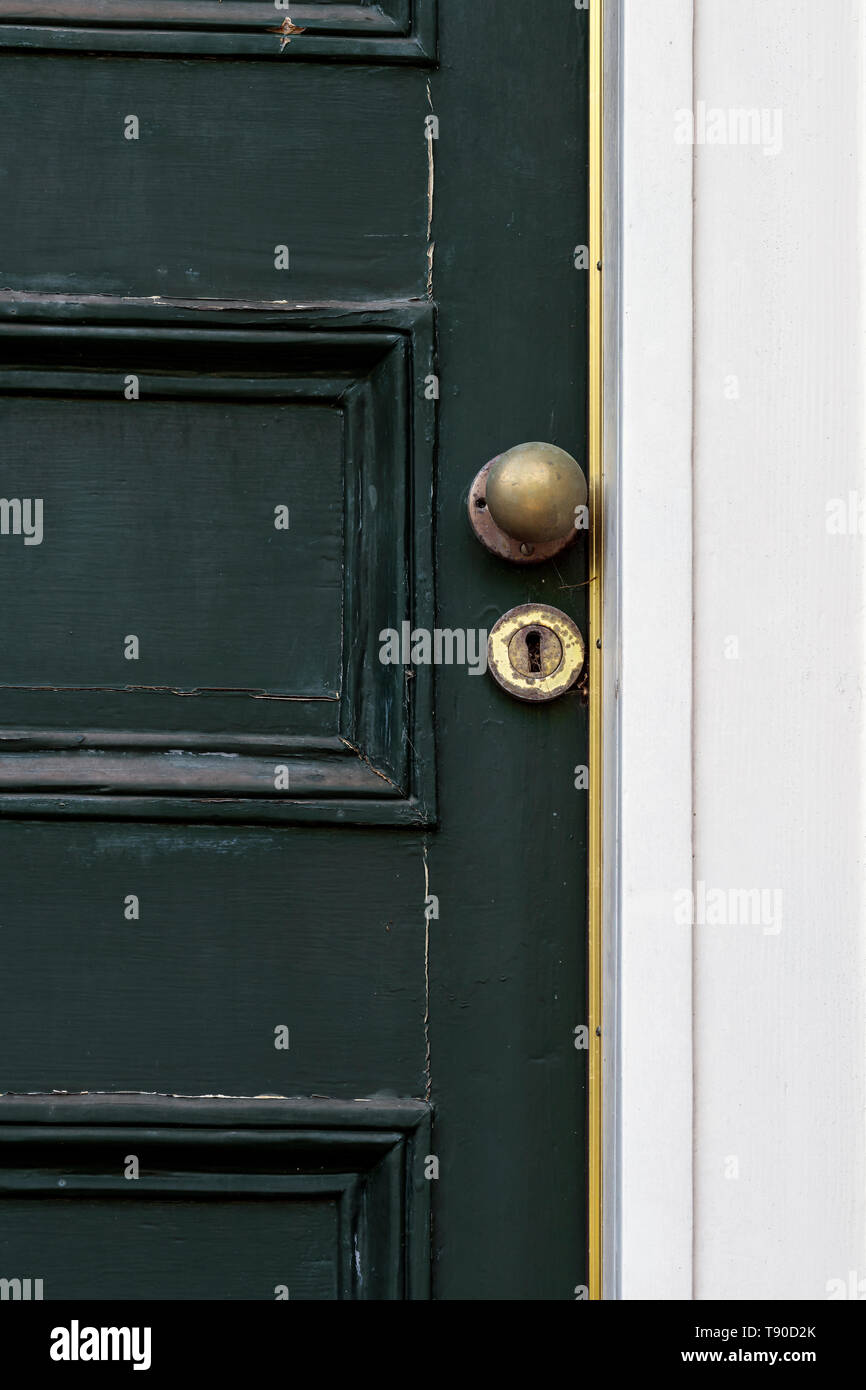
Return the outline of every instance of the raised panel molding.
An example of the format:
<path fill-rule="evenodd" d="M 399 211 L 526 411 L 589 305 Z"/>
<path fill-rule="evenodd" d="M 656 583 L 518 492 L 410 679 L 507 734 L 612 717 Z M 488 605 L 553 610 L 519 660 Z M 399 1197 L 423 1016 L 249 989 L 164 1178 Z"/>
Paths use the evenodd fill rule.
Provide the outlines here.
<path fill-rule="evenodd" d="M 42 0 L 38 3 L 24 3 L 20 0 L 0 0 L 0 48 L 125 52 L 274 58 L 286 61 L 308 58 L 333 57 L 345 60 L 433 63 L 436 51 L 436 0 L 384 0 L 380 3 L 341 3 L 337 0 L 323 0 L 319 3 L 291 3 L 288 9 L 276 7 L 272 0 Z"/>
<path fill-rule="evenodd" d="M 327 507 L 319 501 L 318 531 L 295 537 L 294 626 L 307 563 L 311 572 L 310 613 L 319 614 L 321 587 L 336 584 L 337 688 L 313 650 L 308 675 L 287 670 L 279 683 L 243 687 L 231 648 L 215 655 L 212 633 L 206 655 L 220 664 L 218 684 L 165 678 L 135 685 L 133 664 L 110 680 L 97 642 L 92 679 L 58 680 L 50 670 L 53 634 L 71 629 L 62 562 L 41 611 L 48 626 L 38 670 L 30 671 L 35 637 L 5 631 L 6 677 L 0 683 L 0 813 L 99 815 L 206 820 L 430 823 L 435 812 L 431 670 L 379 663 L 379 629 L 404 623 L 432 628 L 432 501 L 435 416 L 423 388 L 433 360 L 433 311 L 427 306 L 365 309 L 336 307 L 285 311 L 27 302 L 0 302 L 0 402 L 50 401 L 54 410 L 87 405 L 89 421 L 102 421 L 101 410 L 134 411 L 139 435 L 148 433 L 148 409 L 167 404 L 182 438 L 183 411 L 203 401 L 220 407 L 222 421 L 255 419 L 259 409 L 271 452 L 280 455 L 271 410 L 286 407 L 341 422 L 340 489 Z M 116 544 L 129 509 L 129 475 L 137 485 L 135 441 L 118 448 L 118 472 L 91 486 Z M 38 585 L 40 547 L 5 548 L 2 557 L 7 586 Z M 151 559 L 145 543 L 128 563 L 140 567 L 122 578 L 131 593 L 147 590 L 155 568 L 170 562 L 155 535 Z M 334 638 L 324 617 L 314 617 L 303 642 L 331 648 Z M 333 548 L 340 540 L 340 555 L 324 570 L 300 546 Z M 45 481 L 50 462 L 24 456 L 18 492 L 29 474 Z M 318 486 L 315 457 L 300 463 L 294 485 Z M 129 372 L 138 376 L 140 399 L 123 403 L 123 384 Z M 245 483 L 229 470 L 223 515 Z M 253 445 L 245 446 L 242 467 L 255 479 Z M 275 767 L 287 767 L 287 788 L 275 789 Z M 65 457 L 55 467 L 59 487 L 71 465 Z M 181 443 L 175 474 L 183 474 Z"/>
<path fill-rule="evenodd" d="M 225 1263 L 225 1272 L 192 1276 L 226 1279 L 221 1296 L 272 1299 L 283 1269 L 293 1267 L 298 1281 L 287 1297 L 424 1301 L 430 1297 L 430 1185 L 423 1172 L 430 1145 L 430 1106 L 418 1100 L 202 1099 L 124 1095 L 0 1097 L 0 1251 L 4 1276 L 31 1269 L 36 1258 L 46 1298 L 220 1297 L 220 1289 L 179 1286 L 170 1248 L 180 1214 L 217 1212 L 210 1224 L 220 1231 L 220 1210 L 233 1213 L 233 1227 L 212 1247 Z M 248 1254 L 240 1277 L 231 1240 L 266 1202 L 265 1226 L 275 1245 L 271 1263 L 262 1251 L 262 1269 L 248 1270 Z M 103 1293 L 108 1277 L 100 1264 L 99 1235 L 110 1226 L 112 1251 L 125 1250 L 123 1274 Z M 137 1234 L 161 1219 L 160 1259 L 136 1266 Z M 172 1288 L 145 1287 L 160 1267 Z M 129 1155 L 136 1157 L 139 1175 L 133 1180 L 124 1174 Z M 44 1252 L 37 1217 L 54 1233 Z M 56 1248 L 59 1268 L 42 1273 L 45 1259 Z M 52 1205 L 63 1210 L 61 1242 Z M 187 1249 L 185 1270 L 195 1269 L 194 1253 Z M 202 1250 L 208 1252 L 208 1232 L 202 1231 Z M 195 1217 L 183 1230 L 195 1232 Z"/>

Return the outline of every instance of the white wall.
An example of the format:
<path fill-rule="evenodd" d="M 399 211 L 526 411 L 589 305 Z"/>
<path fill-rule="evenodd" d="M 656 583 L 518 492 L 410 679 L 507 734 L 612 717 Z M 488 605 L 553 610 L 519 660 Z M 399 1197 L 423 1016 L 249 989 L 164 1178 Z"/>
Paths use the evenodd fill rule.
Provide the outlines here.
<path fill-rule="evenodd" d="M 781 150 L 772 156 L 755 147 L 699 147 L 696 152 L 695 217 L 695 878 L 713 886 L 782 889 L 780 931 L 744 926 L 698 926 L 695 938 L 695 1289 L 697 1297 L 824 1298 L 827 1282 L 856 1268 L 866 1281 L 864 1122 L 864 1019 L 863 786 L 863 535 L 827 535 L 827 499 L 866 494 L 863 232 L 866 3 L 857 0 L 697 0 L 695 95 L 718 107 L 761 107 L 781 114 Z M 725 1156 L 738 1159 L 739 1178 L 725 1177 Z"/>
<path fill-rule="evenodd" d="M 866 0 L 624 0 L 621 681 L 621 1290 L 624 1297 L 826 1299 L 830 1280 L 866 1279 L 866 917 L 864 913 L 864 534 L 827 534 L 827 505 L 833 498 L 866 500 L 866 313 L 863 216 L 866 205 Z M 764 143 L 677 145 L 675 112 L 702 102 L 718 111 L 765 109 Z M 676 925 L 672 893 L 719 889 L 727 923 Z M 771 920 L 741 920 L 737 889 L 764 889 Z M 692 379 L 682 370 L 684 319 L 694 314 Z M 683 603 L 694 607 L 688 651 L 684 650 Z M 694 1125 L 686 1143 L 681 1100 L 687 1096 Z M 682 761 L 689 749 L 690 786 L 684 786 Z M 684 869 L 686 833 L 695 862 Z"/>

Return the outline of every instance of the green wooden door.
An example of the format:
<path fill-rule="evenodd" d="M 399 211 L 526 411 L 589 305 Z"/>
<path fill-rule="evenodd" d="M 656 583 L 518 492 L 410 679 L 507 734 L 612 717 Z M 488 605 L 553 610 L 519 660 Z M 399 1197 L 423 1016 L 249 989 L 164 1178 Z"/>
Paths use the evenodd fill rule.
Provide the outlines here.
<path fill-rule="evenodd" d="M 43 1280 L 44 1298 L 572 1299 L 586 1277 L 586 1056 L 574 1031 L 586 1023 L 586 795 L 574 770 L 587 762 L 585 694 L 534 707 L 509 698 L 471 656 L 499 616 L 521 602 L 551 602 L 586 627 L 583 546 L 539 566 L 512 566 L 484 551 L 466 521 L 467 489 L 484 461 L 524 440 L 551 440 L 587 462 L 586 274 L 573 249 L 587 240 L 587 15 L 569 2 L 431 0 L 298 4 L 287 11 L 263 0 L 0 0 L 0 412 L 2 416 L 0 758 L 0 1057 L 0 1278 Z M 383 632 L 463 633 L 469 652 L 439 644 L 440 663 L 413 660 L 412 640 L 385 663 Z"/>

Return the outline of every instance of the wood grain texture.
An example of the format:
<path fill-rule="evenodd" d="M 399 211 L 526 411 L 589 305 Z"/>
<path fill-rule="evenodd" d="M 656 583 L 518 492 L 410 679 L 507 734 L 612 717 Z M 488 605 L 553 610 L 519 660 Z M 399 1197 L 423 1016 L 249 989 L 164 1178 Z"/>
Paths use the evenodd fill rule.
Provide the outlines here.
<path fill-rule="evenodd" d="M 266 28 L 282 18 L 270 0 L 221 0 L 215 5 L 212 0 L 48 0 L 44 3 L 24 3 L 20 0 L 0 0 L 0 21 L 19 20 L 54 27 L 64 24 L 86 25 L 96 23 L 107 26 L 124 25 L 148 28 L 193 27 L 212 28 Z M 294 9 L 293 25 L 310 30 L 335 30 L 369 32 L 398 32 L 402 26 L 408 28 L 411 0 L 388 0 L 387 4 L 350 3 L 306 3 L 302 1 Z"/>
<path fill-rule="evenodd" d="M 6 822 L 0 828 L 4 873 L 0 911 L 8 964 L 2 978 L 3 1091 L 153 1090 L 181 1094 L 309 1094 L 349 1098 L 381 1092 L 416 1097 L 424 1095 L 424 881 L 421 848 L 415 833 L 206 827 Z M 284 1024 L 291 1030 L 288 1050 L 276 1050 L 274 1028 Z M 139 898 L 140 918 L 127 921 L 123 905 L 131 893 Z"/>
<path fill-rule="evenodd" d="M 237 1188 L 224 1194 L 196 1192 L 191 1182 L 164 1193 L 156 1182 L 123 1184 L 122 1176 L 110 1191 L 58 1190 L 53 1170 L 44 1189 L 33 1186 L 28 1193 L 0 1192 L 0 1213 L 3 1223 L 0 1251 L 6 1268 L 37 1266 L 45 1271 L 43 1287 L 45 1300 L 105 1300 L 121 1297 L 137 1300 L 273 1300 L 275 1286 L 284 1285 L 295 1301 L 332 1301 L 340 1298 L 343 1281 L 339 1254 L 340 1204 L 338 1194 L 304 1191 L 299 1181 L 248 1194 Z M 258 1253 L 254 1263 L 239 1257 L 239 1251 L 253 1247 Z"/>
<path fill-rule="evenodd" d="M 0 109 L 6 136 L 3 221 L 0 244 L 4 288 L 210 298 L 232 297 L 309 303 L 318 299 L 363 301 L 424 294 L 426 258 L 426 157 L 423 122 L 427 106 L 423 72 L 305 63 L 287 73 L 276 65 L 107 61 L 82 55 L 51 56 L 6 54 Z M 124 139 L 124 118 L 137 113 L 141 128 L 138 141 Z M 275 269 L 275 247 L 289 246 L 290 268 Z M 46 89 L 53 91 L 50 104 L 40 98 Z"/>
<path fill-rule="evenodd" d="M 5 751 L 0 763 L 0 787 L 9 791 L 47 793 L 77 792 L 104 795 L 240 798 L 264 798 L 273 805 L 274 818 L 280 820 L 278 802 L 299 797 L 366 795 L 375 798 L 401 795 L 401 788 L 390 782 L 358 753 L 343 745 L 339 754 L 323 754 L 314 759 L 300 755 L 293 749 L 277 749 L 268 757 L 255 757 L 248 753 L 169 750 L 154 752 L 96 749 L 26 752 Z M 285 798 L 274 795 L 278 767 L 286 768 Z M 236 806 L 237 819 L 244 817 L 245 805 Z M 202 813 L 205 807 L 194 805 L 191 814 Z M 126 736 L 134 744 L 135 733 Z"/>
<path fill-rule="evenodd" d="M 117 373 L 114 399 L 81 401 L 71 376 L 65 398 L 7 397 L 0 404 L 5 439 L 4 496 L 42 498 L 47 529 L 40 546 L 6 544 L 0 550 L 0 581 L 7 596 L 0 621 L 4 686 L 121 688 L 127 684 L 178 689 L 248 690 L 293 697 L 335 698 L 341 687 L 343 460 L 341 414 L 317 406 L 154 401 L 144 378 L 142 400 L 126 402 Z M 126 634 L 138 635 L 139 655 L 133 662 L 123 656 Z M 289 529 L 275 530 L 275 506 L 282 504 L 289 510 Z"/>

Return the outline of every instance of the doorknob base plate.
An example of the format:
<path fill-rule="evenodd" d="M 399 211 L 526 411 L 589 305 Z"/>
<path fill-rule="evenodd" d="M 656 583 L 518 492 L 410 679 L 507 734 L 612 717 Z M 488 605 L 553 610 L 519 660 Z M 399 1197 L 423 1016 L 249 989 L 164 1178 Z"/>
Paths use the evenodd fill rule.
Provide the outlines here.
<path fill-rule="evenodd" d="M 470 489 L 468 500 L 468 515 L 475 535 L 490 552 L 510 562 L 525 565 L 537 564 L 556 556 L 573 543 L 578 534 L 578 527 L 574 527 L 566 536 L 547 542 L 522 542 L 503 531 L 494 521 L 487 506 L 487 483 L 491 469 L 501 456 L 497 456 L 484 465 L 475 478 Z"/>

